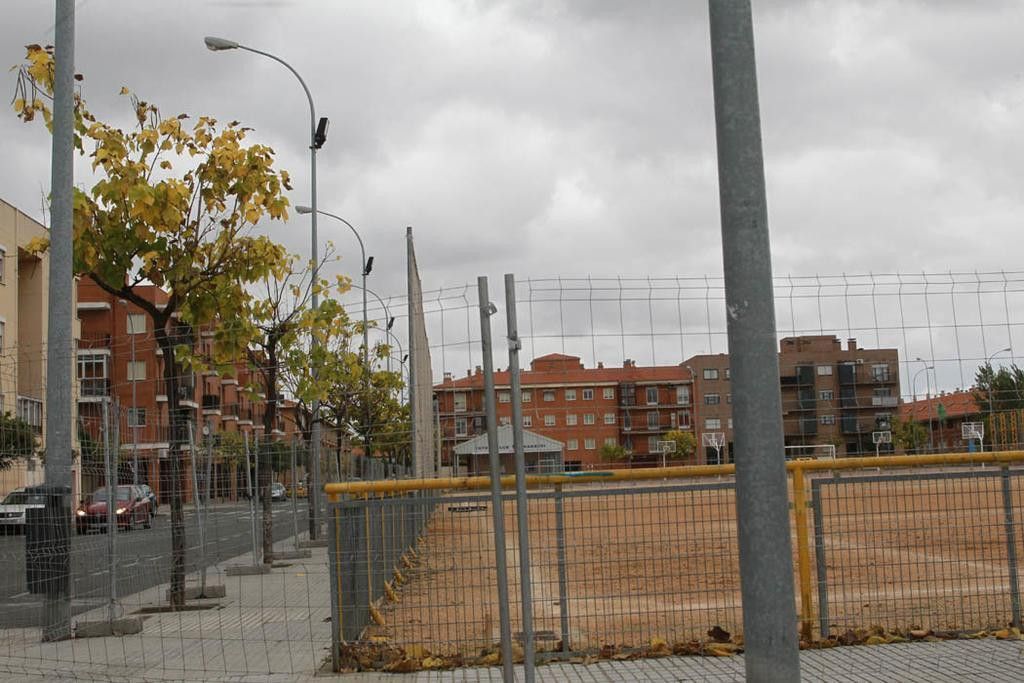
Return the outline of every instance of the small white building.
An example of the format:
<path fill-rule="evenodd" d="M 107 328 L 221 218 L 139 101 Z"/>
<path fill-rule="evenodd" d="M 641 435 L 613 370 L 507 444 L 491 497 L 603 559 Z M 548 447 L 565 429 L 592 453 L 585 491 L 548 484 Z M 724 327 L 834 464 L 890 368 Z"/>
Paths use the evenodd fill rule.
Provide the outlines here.
<path fill-rule="evenodd" d="M 550 473 L 561 472 L 565 469 L 563 456 L 564 444 L 558 441 L 527 430 L 523 430 L 523 449 L 527 473 Z M 460 444 L 454 448 L 457 465 L 457 474 L 490 474 L 488 436 L 484 433 Z M 497 431 L 499 456 L 501 464 L 502 474 L 514 474 L 515 468 L 512 425 L 499 426 Z"/>

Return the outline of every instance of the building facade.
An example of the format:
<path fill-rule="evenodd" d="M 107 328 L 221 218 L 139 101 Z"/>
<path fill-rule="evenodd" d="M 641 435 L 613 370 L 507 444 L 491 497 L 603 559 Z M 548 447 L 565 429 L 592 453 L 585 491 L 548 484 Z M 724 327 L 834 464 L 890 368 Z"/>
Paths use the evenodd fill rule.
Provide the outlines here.
<path fill-rule="evenodd" d="M 536 359 L 521 374 L 523 427 L 565 444 L 564 455 L 566 470 L 602 466 L 601 449 L 605 444 L 622 446 L 632 464 L 653 465 L 661 463 L 659 444 L 669 430 L 693 432 L 698 445 L 696 454 L 683 462 L 697 464 L 732 462 L 734 428 L 729 355 L 696 355 L 675 366 L 639 367 L 629 359 L 619 368 L 585 368 L 578 357 L 551 353 Z M 844 347 L 836 336 L 800 336 L 781 339 L 779 359 L 785 441 L 789 456 L 835 454 L 841 456 L 874 453 L 873 432 L 890 431 L 899 402 L 898 355 L 896 349 L 862 349 L 851 338 Z M 465 472 L 466 463 L 452 460 L 453 446 L 486 431 L 482 372 L 479 368 L 458 380 L 448 375 L 435 388 L 443 464 Z M 495 373 L 498 424 L 508 424 L 512 417 L 508 371 Z M 892 444 L 882 444 L 879 451 L 892 452 Z"/>
<path fill-rule="evenodd" d="M 48 253 L 34 254 L 26 250 L 32 240 L 50 237 L 48 229 L 13 206 L 0 199 L 0 411 L 22 419 L 36 431 L 39 449 L 45 448 L 45 391 L 49 263 Z M 9 470 L 0 471 L 0 496 L 18 487 L 43 483 L 43 464 L 37 457 L 15 463 Z M 79 486 L 79 467 L 75 462 L 72 474 L 72 485 L 76 493 Z"/>
<path fill-rule="evenodd" d="M 78 407 L 80 430 L 96 444 L 101 443 L 104 405 L 118 416 L 117 438 L 120 452 L 119 480 L 132 482 L 134 462 L 139 461 L 139 482 L 150 485 L 163 503 L 170 493 L 170 423 L 162 353 L 155 339 L 152 319 L 143 310 L 106 292 L 88 277 L 79 282 L 78 315 L 82 325 L 77 358 L 79 385 Z M 185 371 L 178 384 L 179 402 L 197 444 L 210 435 L 215 444 L 226 434 L 239 434 L 243 440 L 291 438 L 295 433 L 295 404 L 280 397 L 270 435 L 264 435 L 265 394 L 247 388 L 260 383 L 246 363 L 240 362 L 233 377 L 223 376 L 213 370 L 198 372 Z M 227 458 L 216 456 L 212 476 L 214 497 L 235 499 L 245 487 L 245 472 L 238 457 Z M 159 306 L 166 304 L 168 293 L 153 285 L 135 288 L 147 300 Z M 214 335 L 213 330 L 200 330 L 193 340 L 199 353 L 210 353 Z M 104 478 L 100 466 L 85 473 L 89 485 L 100 486 Z M 188 473 L 191 464 L 188 445 L 183 450 L 183 472 Z M 191 496 L 192 478 L 186 475 L 183 487 L 186 499 Z"/>

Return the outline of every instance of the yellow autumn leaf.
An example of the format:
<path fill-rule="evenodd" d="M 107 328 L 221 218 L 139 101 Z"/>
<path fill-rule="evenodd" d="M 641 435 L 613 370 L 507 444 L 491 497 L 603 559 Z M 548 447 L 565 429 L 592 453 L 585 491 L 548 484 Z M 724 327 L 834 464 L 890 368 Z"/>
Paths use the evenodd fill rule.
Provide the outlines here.
<path fill-rule="evenodd" d="M 121 95 L 129 95 L 130 91 L 126 86 L 122 86 L 119 93 Z"/>
<path fill-rule="evenodd" d="M 50 243 L 49 238 L 43 237 L 37 237 L 30 240 L 24 247 L 25 251 L 31 254 L 38 255 L 48 250 Z"/>
<path fill-rule="evenodd" d="M 20 114 L 24 109 L 25 107 L 25 102 L 24 98 L 16 98 L 13 106 L 15 112 Z"/>

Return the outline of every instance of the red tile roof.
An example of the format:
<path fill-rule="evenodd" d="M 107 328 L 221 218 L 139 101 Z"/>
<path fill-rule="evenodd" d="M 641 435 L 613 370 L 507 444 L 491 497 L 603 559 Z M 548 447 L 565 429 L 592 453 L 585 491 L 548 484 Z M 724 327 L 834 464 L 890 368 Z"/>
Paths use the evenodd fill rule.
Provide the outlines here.
<path fill-rule="evenodd" d="M 954 419 L 980 414 L 984 410 L 978 405 L 971 390 L 965 390 L 927 398 L 912 402 L 901 404 L 898 412 L 901 419 L 911 418 L 916 421 L 926 420 L 937 416 L 939 404 L 943 407 L 947 416 Z"/>

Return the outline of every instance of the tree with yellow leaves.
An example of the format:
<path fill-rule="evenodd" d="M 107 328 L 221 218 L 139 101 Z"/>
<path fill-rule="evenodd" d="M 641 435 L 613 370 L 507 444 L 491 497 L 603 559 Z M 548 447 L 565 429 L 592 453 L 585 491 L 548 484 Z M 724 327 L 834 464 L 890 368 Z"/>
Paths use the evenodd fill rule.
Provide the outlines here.
<path fill-rule="evenodd" d="M 252 227 L 263 218 L 286 220 L 288 201 L 282 192 L 290 188 L 288 174 L 273 167 L 273 149 L 261 144 L 246 144 L 247 129 L 235 121 L 223 126 L 205 115 L 189 127 L 187 114 L 163 118 L 156 107 L 122 90 L 130 98 L 136 126 L 128 131 L 96 120 L 79 95 L 75 104 L 75 146 L 90 158 L 99 178 L 88 192 L 76 188 L 74 199 L 74 272 L 91 278 L 104 290 L 139 307 L 153 320 L 155 339 L 163 355 L 163 374 L 170 426 L 169 453 L 171 496 L 172 560 L 169 595 L 173 606 L 184 605 L 185 535 L 182 501 L 182 446 L 187 440 L 188 413 L 180 408 L 183 371 L 194 368 L 193 340 L 197 329 L 211 327 L 215 332 L 213 365 L 229 373 L 257 331 L 245 314 L 252 298 L 246 286 L 268 276 L 283 276 L 288 264 L 284 248 L 264 237 L 251 234 Z M 31 44 L 19 71 L 14 110 L 23 121 L 32 121 L 40 113 L 49 128 L 54 76 L 52 49 Z M 155 284 L 168 292 L 166 305 L 159 305 L 142 296 L 141 285 Z"/>

